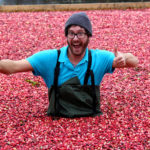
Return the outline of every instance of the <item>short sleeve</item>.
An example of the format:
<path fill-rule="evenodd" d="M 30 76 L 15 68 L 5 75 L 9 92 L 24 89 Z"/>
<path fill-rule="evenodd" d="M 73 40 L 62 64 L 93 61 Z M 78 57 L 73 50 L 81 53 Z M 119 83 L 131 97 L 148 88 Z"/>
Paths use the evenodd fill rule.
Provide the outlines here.
<path fill-rule="evenodd" d="M 92 69 L 94 72 L 95 77 L 95 81 L 96 85 L 99 85 L 101 82 L 103 78 L 106 73 L 112 73 L 114 72 L 114 68 L 112 67 L 113 63 L 115 57 L 113 53 L 109 51 L 104 50 L 100 50 L 96 49 L 97 50 L 92 50 L 92 68 L 94 69 Z"/>
<path fill-rule="evenodd" d="M 50 84 L 48 82 L 48 80 L 50 81 L 53 79 L 54 69 L 56 64 L 57 58 L 57 50 L 45 50 L 34 54 L 34 55 L 31 56 L 26 59 L 31 65 L 32 66 L 34 71 L 33 72 L 34 75 L 36 76 L 40 76 L 45 80 L 46 84 Z M 48 79 L 46 78 L 50 78 Z"/>

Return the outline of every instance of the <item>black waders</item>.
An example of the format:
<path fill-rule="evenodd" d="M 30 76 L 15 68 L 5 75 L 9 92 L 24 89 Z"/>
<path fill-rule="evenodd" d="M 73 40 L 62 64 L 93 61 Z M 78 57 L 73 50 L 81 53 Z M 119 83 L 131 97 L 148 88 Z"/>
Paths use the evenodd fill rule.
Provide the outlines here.
<path fill-rule="evenodd" d="M 95 86 L 93 70 L 92 72 L 91 67 L 91 61 L 92 63 L 91 51 L 88 51 L 88 66 L 84 81 L 84 85 L 81 85 L 79 80 L 78 77 L 71 78 L 60 86 L 58 86 L 59 66 L 60 64 L 58 60 L 60 54 L 60 50 L 58 50 L 58 55 L 57 62 L 55 70 L 54 84 L 49 90 L 49 105 L 48 110 L 47 112 L 48 116 L 52 116 L 54 118 L 65 117 L 70 118 L 81 117 L 92 116 L 96 116 L 102 114 L 100 110 L 100 90 L 99 86 Z M 87 85 L 87 84 L 89 77 L 91 77 L 91 81 L 92 83 L 91 85 Z"/>

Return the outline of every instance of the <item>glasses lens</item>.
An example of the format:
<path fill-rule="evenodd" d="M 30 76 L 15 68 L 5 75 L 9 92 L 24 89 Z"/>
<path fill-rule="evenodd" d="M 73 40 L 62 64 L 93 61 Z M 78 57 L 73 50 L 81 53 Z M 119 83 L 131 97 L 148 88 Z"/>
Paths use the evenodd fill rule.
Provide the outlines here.
<path fill-rule="evenodd" d="M 68 32 L 68 37 L 70 38 L 74 38 L 74 33 L 70 32 L 69 34 Z"/>
<path fill-rule="evenodd" d="M 83 32 L 77 34 L 78 38 L 84 38 L 85 33 L 81 33 Z"/>
<path fill-rule="evenodd" d="M 80 39 L 84 38 L 86 33 L 81 32 L 76 34 L 71 32 L 69 32 L 68 35 L 68 37 L 72 39 L 76 36 Z"/>

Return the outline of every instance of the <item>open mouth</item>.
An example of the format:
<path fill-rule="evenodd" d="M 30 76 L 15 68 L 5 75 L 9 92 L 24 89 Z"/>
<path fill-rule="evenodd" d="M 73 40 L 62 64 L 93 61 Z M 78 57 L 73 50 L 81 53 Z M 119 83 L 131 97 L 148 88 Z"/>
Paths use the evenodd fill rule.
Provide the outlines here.
<path fill-rule="evenodd" d="M 80 48 L 81 46 L 81 44 L 73 44 L 72 46 L 75 48 Z"/>

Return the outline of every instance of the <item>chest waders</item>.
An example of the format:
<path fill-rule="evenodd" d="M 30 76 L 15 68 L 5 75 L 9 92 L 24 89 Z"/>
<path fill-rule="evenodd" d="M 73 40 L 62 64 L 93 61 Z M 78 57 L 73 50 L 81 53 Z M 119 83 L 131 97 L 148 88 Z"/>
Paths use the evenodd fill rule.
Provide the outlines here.
<path fill-rule="evenodd" d="M 88 51 L 88 66 L 86 74 L 85 73 L 84 85 L 81 85 L 79 80 L 78 77 L 74 77 L 70 79 L 64 83 L 60 86 L 58 86 L 59 67 L 60 63 L 58 60 L 60 54 L 60 50 L 58 50 L 58 55 L 56 67 L 55 69 L 54 84 L 49 90 L 48 92 L 49 98 L 49 105 L 47 113 L 48 116 L 57 117 L 62 117 L 73 118 L 77 117 L 96 116 L 102 114 L 100 110 L 100 90 L 99 86 L 95 86 L 93 70 L 92 72 L 91 68 L 91 61 L 92 63 L 91 51 Z M 91 85 L 87 85 L 88 80 L 91 75 Z"/>

